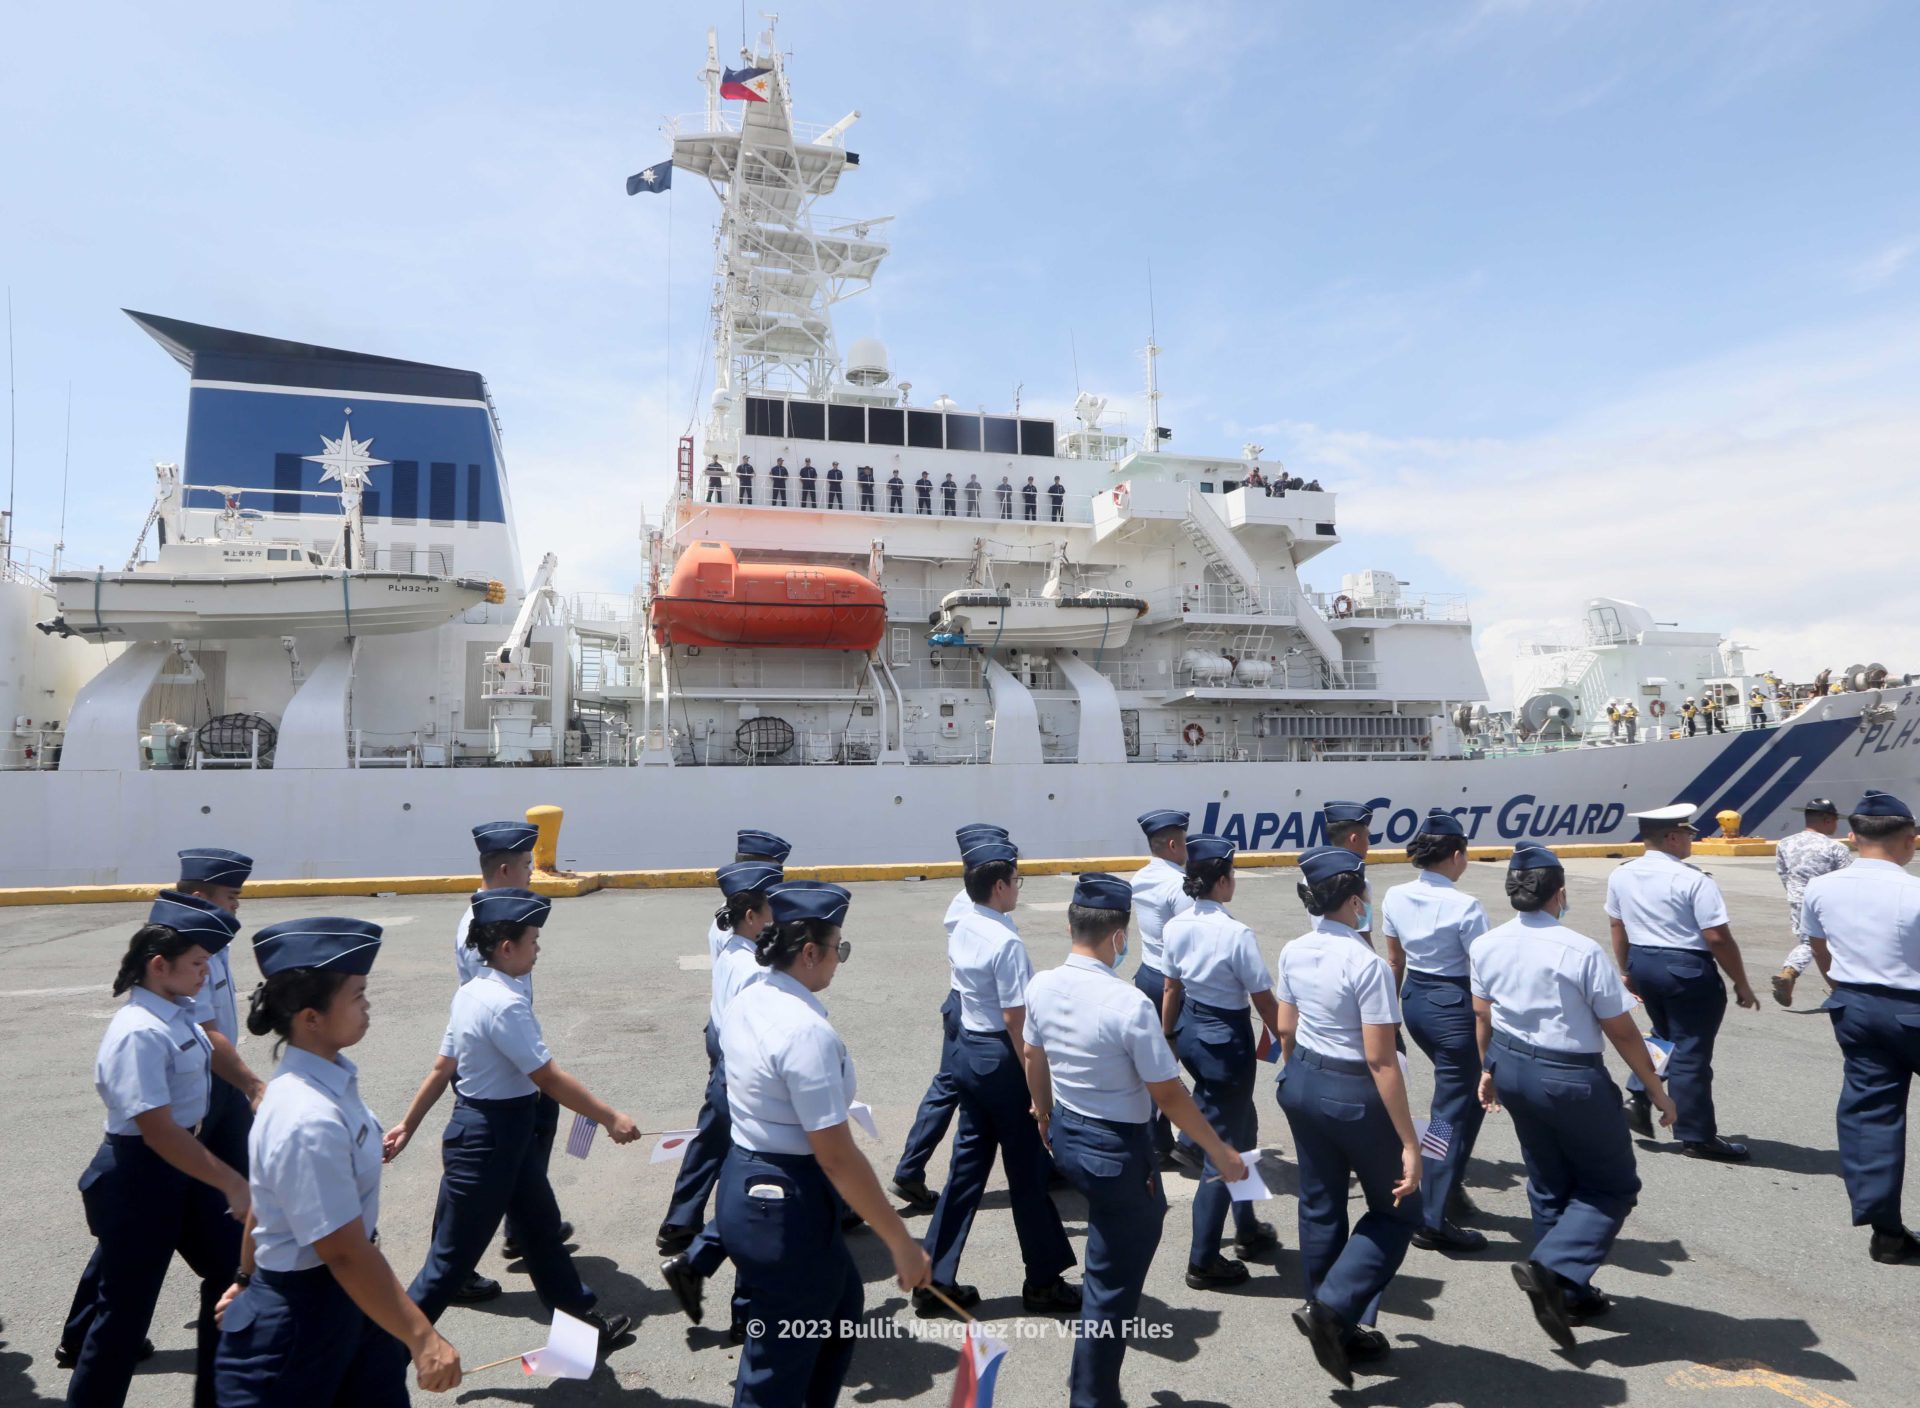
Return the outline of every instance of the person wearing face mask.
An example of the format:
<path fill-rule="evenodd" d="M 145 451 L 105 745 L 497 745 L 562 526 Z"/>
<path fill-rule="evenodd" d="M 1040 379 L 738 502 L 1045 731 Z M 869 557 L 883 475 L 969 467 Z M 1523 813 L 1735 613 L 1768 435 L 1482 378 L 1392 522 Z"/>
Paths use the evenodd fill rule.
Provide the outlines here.
<path fill-rule="evenodd" d="M 1504 888 L 1517 917 L 1474 940 L 1470 953 L 1472 998 L 1483 1067 L 1478 1093 L 1486 1110 L 1505 1109 L 1512 1117 L 1526 1164 L 1535 1240 L 1529 1257 L 1512 1268 L 1540 1326 L 1562 1348 L 1573 1348 L 1572 1325 L 1605 1313 L 1612 1303 L 1592 1285 L 1640 1189 L 1625 1108 L 1601 1057 L 1603 1035 L 1642 1080 L 1665 1125 L 1673 1124 L 1676 1108 L 1656 1077 L 1620 975 L 1597 943 L 1560 923 L 1568 911 L 1565 871 L 1557 854 L 1535 842 L 1525 842 L 1512 855 Z"/>
<path fill-rule="evenodd" d="M 1148 1121 L 1156 1107 L 1193 1138 L 1228 1181 L 1244 1177 L 1245 1162 L 1213 1130 L 1179 1079 L 1178 1068 L 1150 999 L 1117 974 L 1128 952 L 1127 927 L 1134 894 L 1128 882 L 1105 873 L 1079 875 L 1066 917 L 1073 951 L 1062 966 L 1036 975 L 1027 983 L 1027 1082 L 1040 1126 L 1064 1175 L 1088 1200 L 1088 1228 L 1080 1332 L 1076 1335 L 1069 1384 L 1072 1408 L 1093 1408 L 1121 1401 L 1119 1375 L 1126 1348 L 1124 1325 L 1135 1316 L 1167 1208 Z"/>

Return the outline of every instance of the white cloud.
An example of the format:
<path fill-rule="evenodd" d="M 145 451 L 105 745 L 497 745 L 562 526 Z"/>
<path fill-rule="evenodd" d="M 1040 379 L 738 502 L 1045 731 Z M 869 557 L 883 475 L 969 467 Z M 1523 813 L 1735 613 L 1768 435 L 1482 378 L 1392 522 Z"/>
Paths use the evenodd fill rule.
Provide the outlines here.
<path fill-rule="evenodd" d="M 1920 237 L 1910 237 L 1888 243 L 1855 265 L 1849 272 L 1850 281 L 1857 291 L 1866 292 L 1883 285 L 1901 272 L 1920 249 Z"/>

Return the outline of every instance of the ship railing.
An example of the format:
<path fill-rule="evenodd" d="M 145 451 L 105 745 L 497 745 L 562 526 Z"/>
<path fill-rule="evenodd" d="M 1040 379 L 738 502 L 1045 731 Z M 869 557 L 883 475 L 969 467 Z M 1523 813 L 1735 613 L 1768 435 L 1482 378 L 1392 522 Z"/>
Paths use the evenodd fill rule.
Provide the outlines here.
<path fill-rule="evenodd" d="M 885 478 L 876 484 L 873 509 L 861 509 L 859 485 L 843 461 L 843 503 L 832 507 L 825 468 L 817 465 L 822 477 L 817 481 L 816 502 L 803 505 L 802 483 L 790 463 L 784 503 L 776 503 L 766 465 L 755 464 L 751 501 L 743 504 L 732 466 L 724 466 L 718 489 L 711 487 L 705 466 L 696 469 L 693 491 L 685 498 L 693 509 L 734 505 L 778 512 L 839 513 L 890 520 L 937 520 L 951 524 L 1030 523 L 1041 525 L 1056 521 L 1085 525 L 1092 522 L 1094 495 L 1068 493 L 1063 497 L 1059 521 L 1052 518 L 1051 500 L 1041 492 L 1032 519 L 1027 518 L 1023 498 L 1016 492 L 1007 511 L 1002 513 L 993 485 L 983 485 L 976 507 L 970 510 L 964 484 L 959 484 L 953 513 L 947 512 L 937 479 L 926 512 L 920 512 L 913 475 L 906 476 L 900 508 L 893 510 Z"/>
<path fill-rule="evenodd" d="M 696 657 L 676 657 L 673 667 L 673 693 L 701 693 L 729 689 L 759 689 L 776 698 L 781 689 L 791 689 L 797 695 L 825 690 L 850 691 L 866 687 L 866 656 L 837 651 L 822 653 L 824 659 L 805 651 L 779 651 L 774 658 L 736 650 L 712 649 Z"/>
<path fill-rule="evenodd" d="M 244 730 L 247 741 L 247 752 L 242 755 L 210 752 L 201 747 L 200 730 L 195 728 L 189 736 L 187 767 L 193 770 L 253 770 L 271 766 L 270 756 L 263 756 L 263 731 L 255 727 Z M 266 744 L 270 754 L 272 742 Z"/>
<path fill-rule="evenodd" d="M 59 727 L 39 728 L 21 726 L 0 737 L 0 771 L 36 771 L 57 769 L 64 733 Z"/>
<path fill-rule="evenodd" d="M 576 621 L 624 627 L 629 626 L 635 618 L 636 596 L 631 593 L 574 593 L 570 599 L 571 618 Z"/>
<path fill-rule="evenodd" d="M 788 746 L 777 751 L 743 748 L 735 730 L 716 726 L 697 736 L 679 735 L 673 739 L 679 761 L 702 766 L 725 767 L 776 767 L 877 764 L 881 750 L 881 739 L 878 731 L 857 729 L 795 731 Z"/>
<path fill-rule="evenodd" d="M 978 690 L 983 687 L 984 677 L 980 651 L 959 647 L 939 647 L 925 658 L 904 666 L 892 665 L 892 674 L 902 689 Z"/>
<path fill-rule="evenodd" d="M 369 570 L 422 574 L 445 577 L 450 573 L 446 554 L 440 549 L 381 546 L 368 548 L 364 565 Z"/>
<path fill-rule="evenodd" d="M 1348 691 L 1371 690 L 1378 688 L 1378 668 L 1376 662 L 1362 661 L 1331 663 L 1315 658 L 1292 657 L 1274 664 L 1273 674 L 1264 679 L 1242 678 L 1237 668 L 1227 673 L 1182 667 L 1175 670 L 1175 688 L 1225 692 L 1244 691 L 1251 693 L 1274 690 L 1331 690 Z"/>
<path fill-rule="evenodd" d="M 413 768 L 425 766 L 422 739 L 417 732 L 407 733 L 373 732 L 356 727 L 352 732 L 352 766 L 359 768 Z"/>
<path fill-rule="evenodd" d="M 713 112 L 702 111 L 674 116 L 668 119 L 669 138 L 715 134 L 738 134 L 742 129 L 742 111 L 718 106 Z M 794 121 L 789 125 L 795 144 L 839 146 L 843 145 L 838 133 L 829 141 L 822 141 L 830 129 L 829 124 Z"/>
<path fill-rule="evenodd" d="M 42 591 L 51 591 L 49 578 L 56 569 L 51 555 L 14 545 L 9 546 L 0 558 L 0 580 Z"/>
<path fill-rule="evenodd" d="M 1333 619 L 1397 620 L 1404 621 L 1465 623 L 1470 620 L 1467 597 L 1463 594 L 1428 593 L 1385 601 L 1356 598 L 1344 593 L 1313 592 L 1305 595 L 1323 615 Z"/>
<path fill-rule="evenodd" d="M 1247 601 L 1245 594 L 1221 582 L 1203 582 L 1160 589 L 1149 597 L 1151 619 L 1168 620 L 1185 615 L 1257 615 L 1276 625 L 1289 625 L 1297 620 L 1293 593 L 1290 588 L 1273 587 L 1259 589 L 1253 602 Z"/>

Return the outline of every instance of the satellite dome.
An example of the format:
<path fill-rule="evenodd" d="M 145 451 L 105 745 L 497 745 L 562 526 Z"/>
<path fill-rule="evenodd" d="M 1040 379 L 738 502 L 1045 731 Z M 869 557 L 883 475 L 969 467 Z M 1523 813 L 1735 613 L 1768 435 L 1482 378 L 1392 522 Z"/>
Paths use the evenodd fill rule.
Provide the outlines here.
<path fill-rule="evenodd" d="M 863 337 L 853 342 L 846 357 L 846 379 L 855 385 L 870 386 L 882 384 L 891 377 L 889 354 L 885 344 L 877 338 Z"/>
<path fill-rule="evenodd" d="M 932 403 L 932 409 L 943 412 L 949 412 L 957 409 L 957 403 L 949 396 L 942 394 Z"/>

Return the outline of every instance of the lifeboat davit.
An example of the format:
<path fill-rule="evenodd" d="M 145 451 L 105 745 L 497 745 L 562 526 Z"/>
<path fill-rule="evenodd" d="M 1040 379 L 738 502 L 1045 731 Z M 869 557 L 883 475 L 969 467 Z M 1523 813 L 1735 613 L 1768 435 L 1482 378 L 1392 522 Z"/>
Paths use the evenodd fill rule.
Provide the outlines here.
<path fill-rule="evenodd" d="M 654 638 L 663 645 L 872 650 L 883 640 L 886 623 L 885 596 L 878 585 L 858 572 L 843 568 L 782 563 L 740 563 L 728 543 L 702 539 L 679 556 L 664 593 L 652 602 Z"/>

